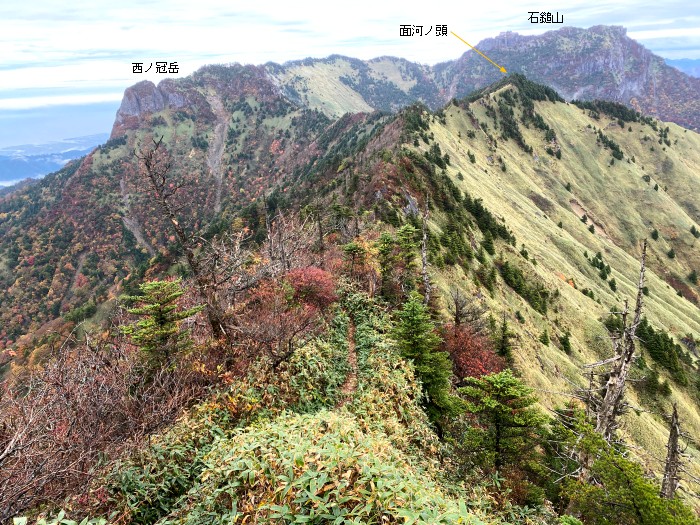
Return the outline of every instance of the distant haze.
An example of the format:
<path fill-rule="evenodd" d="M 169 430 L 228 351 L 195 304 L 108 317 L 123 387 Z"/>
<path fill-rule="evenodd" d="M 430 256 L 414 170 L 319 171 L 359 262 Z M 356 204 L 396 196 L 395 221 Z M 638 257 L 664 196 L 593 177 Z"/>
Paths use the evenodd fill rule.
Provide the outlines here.
<path fill-rule="evenodd" d="M 71 160 L 79 158 L 91 152 L 96 146 L 105 142 L 108 138 L 108 134 L 98 134 L 73 138 L 57 142 L 50 142 L 40 145 L 28 144 L 6 148 L 0 148 L 0 187 L 10 186 L 28 178 L 38 178 L 62 168 Z"/>
<path fill-rule="evenodd" d="M 700 59 L 678 59 L 674 60 L 670 59 L 666 59 L 666 62 L 670 65 L 682 71 L 687 74 L 695 77 L 700 78 Z"/>
<path fill-rule="evenodd" d="M 30 109 L 10 110 L 0 111 L 0 148 L 24 144 L 42 144 L 63 139 L 88 135 L 109 133 L 113 124 L 116 112 L 119 106 L 119 101 L 92 104 L 48 106 Z"/>

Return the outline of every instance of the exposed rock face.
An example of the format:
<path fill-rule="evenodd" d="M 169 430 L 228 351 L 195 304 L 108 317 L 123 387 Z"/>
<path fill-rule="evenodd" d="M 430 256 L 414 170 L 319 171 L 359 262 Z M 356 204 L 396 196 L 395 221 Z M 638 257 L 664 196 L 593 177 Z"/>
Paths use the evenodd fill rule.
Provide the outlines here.
<path fill-rule="evenodd" d="M 167 108 L 183 108 L 186 104 L 186 98 L 177 90 L 176 81 L 168 79 L 159 83 L 157 87 L 151 81 L 142 81 L 126 89 L 122 102 L 116 116 L 111 135 L 112 138 L 122 135 L 128 129 L 136 129 L 143 115 L 154 113 Z"/>
<path fill-rule="evenodd" d="M 205 86 L 224 99 L 234 101 L 243 96 L 252 96 L 263 102 L 269 102 L 279 98 L 280 90 L 272 78 L 262 66 L 233 64 L 225 66 L 219 65 L 204 66 L 190 77 L 178 79 L 165 79 L 156 86 L 151 81 L 142 81 L 126 89 L 111 132 L 111 139 L 120 136 L 130 129 L 137 129 L 145 116 L 167 109 L 182 109 L 197 116 L 198 120 L 216 121 L 216 113 L 200 88 Z"/>

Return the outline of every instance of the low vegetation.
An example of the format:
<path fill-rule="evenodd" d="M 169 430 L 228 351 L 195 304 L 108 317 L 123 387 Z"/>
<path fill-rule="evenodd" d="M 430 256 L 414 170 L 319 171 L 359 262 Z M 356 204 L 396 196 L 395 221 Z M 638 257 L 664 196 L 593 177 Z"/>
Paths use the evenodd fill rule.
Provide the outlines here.
<path fill-rule="evenodd" d="M 156 227 L 147 242 L 134 237 L 127 248 L 133 268 L 119 285 L 106 286 L 116 269 L 84 250 L 74 249 L 70 283 L 55 283 L 66 295 L 57 302 L 63 330 L 46 336 L 5 381 L 0 402 L 0 520 L 20 524 L 91 524 L 358 523 L 578 525 L 699 523 L 692 507 L 692 470 L 679 453 L 690 440 L 666 431 L 661 418 L 633 419 L 637 401 L 660 414 L 673 400 L 691 422 L 696 395 L 690 395 L 698 366 L 689 351 L 697 339 L 690 333 L 681 339 L 662 328 L 663 306 L 673 309 L 681 327 L 694 327 L 691 308 L 646 267 L 647 242 L 642 243 L 642 270 L 638 274 L 636 244 L 625 253 L 612 212 L 592 208 L 583 179 L 567 173 L 573 184 L 549 184 L 553 171 L 576 167 L 573 150 L 561 155 L 572 135 L 554 111 L 580 119 L 611 118 L 641 126 L 644 118 L 603 102 L 568 107 L 553 90 L 514 76 L 433 116 L 417 104 L 398 117 L 346 115 L 332 124 L 310 114 L 305 122 L 315 147 L 288 179 L 271 177 L 275 190 L 254 192 L 250 182 L 240 181 L 242 200 L 224 208 L 217 221 L 186 222 L 179 181 L 161 141 L 140 151 L 141 170 L 133 173 L 151 193 L 138 195 Z M 290 123 L 295 108 L 243 97 L 229 106 L 238 119 L 287 119 L 292 134 L 307 129 Z M 663 436 L 667 459 L 654 463 L 637 452 L 633 423 Z M 6 252 L 12 266 L 45 268 L 45 262 L 27 258 L 33 242 L 21 240 Z M 581 137 L 593 158 L 598 141 L 624 160 L 615 132 Z M 207 150 L 205 130 L 187 136 L 188 147 Z M 536 198 L 521 189 L 536 179 L 549 189 Z M 584 214 L 605 225 L 606 237 L 578 220 Z M 678 253 L 673 265 L 693 257 L 673 233 Z M 282 131 L 266 147 L 282 156 Z M 668 249 L 660 237 L 648 249 L 658 256 Z M 614 305 L 636 297 L 635 308 Z M 86 290 L 102 282 L 102 295 Z M 645 185 L 638 176 L 623 183 Z M 549 146 L 553 155 L 536 157 Z"/>

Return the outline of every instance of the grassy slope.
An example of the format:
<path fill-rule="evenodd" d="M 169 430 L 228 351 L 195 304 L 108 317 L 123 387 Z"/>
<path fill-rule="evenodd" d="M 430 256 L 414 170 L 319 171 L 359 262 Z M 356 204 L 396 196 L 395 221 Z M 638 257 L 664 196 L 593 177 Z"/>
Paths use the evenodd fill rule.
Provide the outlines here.
<path fill-rule="evenodd" d="M 430 131 L 452 162 L 447 171 L 457 186 L 484 200 L 486 207 L 504 220 L 517 237 L 518 249 L 522 243 L 538 263 L 533 269 L 551 291 L 558 287 L 562 295 L 556 312 L 551 310 L 547 320 L 530 308 L 525 301 L 510 291 L 493 301 L 496 311 L 504 307 L 512 314 L 519 309 L 526 316 L 525 324 L 511 323 L 521 338 L 515 362 L 530 384 L 538 388 L 543 404 L 552 406 L 566 400 L 554 392 L 571 391 L 570 381 L 582 385 L 583 378 L 580 366 L 611 355 L 600 320 L 625 299 L 634 300 L 638 275 L 639 242 L 656 226 L 661 235 L 658 241 L 650 241 L 648 284 L 651 296 L 645 298 L 645 313 L 653 324 L 679 336 L 688 333 L 700 335 L 700 310 L 669 287 L 662 278 L 667 271 L 686 276 L 690 267 L 700 267 L 700 253 L 690 232 L 693 188 L 697 188 L 700 177 L 691 167 L 700 165 L 700 136 L 671 124 L 670 139 L 679 141 L 663 152 L 651 128 L 634 122 L 631 133 L 603 115 L 596 122 L 575 106 L 564 103 L 535 102 L 536 110 L 555 131 L 562 149 L 561 161 L 547 154 L 543 131 L 521 126 L 526 143 L 534 147 L 534 155 L 526 154 L 513 140 L 503 141 L 484 108 L 478 101 L 470 105 L 480 122 L 487 122 L 491 133 L 498 138 L 498 148 L 490 151 L 485 134 L 473 126 L 464 110 L 451 105 L 446 108 L 446 126 L 433 118 Z M 657 457 L 664 457 L 667 432 L 657 415 L 632 413 L 626 417 L 626 425 L 634 440 Z M 674 387 L 674 399 L 678 401 L 684 428 L 692 435 L 700 434 L 700 413 L 685 393 Z M 546 348 L 536 339 L 546 326 L 552 335 L 571 329 L 574 351 L 570 359 L 553 344 Z M 597 145 L 594 132 L 586 126 L 605 127 L 604 133 L 620 144 L 626 159 L 608 167 L 611 152 Z M 583 256 L 584 250 L 591 256 L 600 250 L 619 286 L 614 293 Z M 574 198 L 604 227 L 609 238 L 590 233 L 570 205 Z M 601 305 L 563 281 L 572 277 L 579 288 L 592 288 Z M 530 195 L 543 195 L 551 204 L 546 213 L 536 206 Z M 489 165 L 488 156 L 502 155 L 508 171 L 502 172 L 498 162 Z M 666 158 L 673 162 L 673 170 L 663 174 L 661 168 Z M 678 256 L 673 261 L 664 254 L 672 244 Z M 462 276 L 437 277 L 442 286 Z M 476 154 L 476 163 L 472 165 L 467 156 L 467 149 Z M 476 139 L 467 139 L 467 130 L 475 130 Z M 553 319 L 561 319 L 561 331 L 552 324 Z M 653 178 L 648 185 L 641 177 L 647 173 Z M 659 180 L 660 191 L 653 191 L 654 180 Z M 633 154 L 637 163 L 625 162 Z M 572 186 L 571 194 L 564 186 L 569 181 Z M 640 140 L 648 134 L 653 140 Z M 639 403 L 631 392 L 632 403 Z M 505 247 L 497 244 L 497 253 Z M 668 183 L 668 193 L 661 190 Z M 461 171 L 464 181 L 456 176 Z"/>
<path fill-rule="evenodd" d="M 372 60 L 368 62 L 368 66 L 377 77 L 390 81 L 403 91 L 407 92 L 417 84 L 417 80 L 406 73 L 401 67 L 396 59 L 386 57 Z"/>
<path fill-rule="evenodd" d="M 355 73 L 346 60 L 338 58 L 331 63 L 318 62 L 309 66 L 300 64 L 289 68 L 281 75 L 280 80 L 284 83 L 288 83 L 302 96 L 307 107 L 321 111 L 332 117 L 339 117 L 346 113 L 369 112 L 373 111 L 372 107 L 363 99 L 361 95 L 340 81 L 338 77 L 345 76 L 353 77 Z"/>

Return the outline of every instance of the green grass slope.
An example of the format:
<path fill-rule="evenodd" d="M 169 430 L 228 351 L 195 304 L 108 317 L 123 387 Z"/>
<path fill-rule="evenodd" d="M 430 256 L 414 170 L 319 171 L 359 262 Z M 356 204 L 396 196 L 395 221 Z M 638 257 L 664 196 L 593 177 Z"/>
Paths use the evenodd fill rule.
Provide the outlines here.
<path fill-rule="evenodd" d="M 534 101 L 534 111 L 554 133 L 554 139 L 529 120 L 527 127 L 521 120 L 523 106 L 518 97 L 518 87 L 507 81 L 493 90 L 448 107 L 429 118 L 429 129 L 423 133 L 428 143 L 417 138 L 410 147 L 422 156 L 438 143 L 441 153 L 450 157 L 444 171 L 457 188 L 478 199 L 516 235 L 517 247 L 497 242 L 494 261 L 502 258 L 524 268 L 527 280 L 543 284 L 557 298 L 545 316 L 538 312 L 499 279 L 495 293 L 486 299 L 494 312 L 505 312 L 519 338 L 514 360 L 530 384 L 538 388 L 543 403 L 553 406 L 567 401 L 563 394 L 586 382 L 582 365 L 612 356 L 611 345 L 601 321 L 628 299 L 633 305 L 638 278 L 642 239 L 649 238 L 644 312 L 652 325 L 670 333 L 677 342 L 687 335 L 700 336 L 700 310 L 697 305 L 698 287 L 686 278 L 693 269 L 700 268 L 700 242 L 690 231 L 700 220 L 695 199 L 700 178 L 696 168 L 700 163 L 700 135 L 675 126 L 643 119 L 620 124 L 616 117 L 563 102 Z M 626 417 L 625 429 L 640 446 L 657 458 L 664 457 L 667 432 L 659 412 L 670 405 L 662 403 L 650 412 L 633 412 Z M 692 435 L 700 433 L 700 414 L 697 403 L 697 372 L 692 373 L 687 386 L 669 380 L 686 430 Z M 456 282 L 473 289 L 470 277 L 458 267 L 434 272 L 434 279 L 444 291 Z M 499 100 L 504 112 L 512 110 L 523 140 L 508 138 L 509 120 L 499 109 Z M 612 273 L 604 281 L 590 261 L 599 251 Z M 611 149 L 598 139 L 597 130 L 619 145 L 623 158 L 614 160 Z M 569 330 L 574 352 L 566 356 L 557 341 Z M 433 214 L 433 233 L 440 232 L 448 215 Z M 546 328 L 554 343 L 545 346 L 539 339 Z M 633 405 L 643 404 L 633 389 L 629 391 Z M 519 253 L 524 244 L 529 260 Z M 581 291 L 592 290 L 595 300 Z M 523 316 L 522 322 L 515 321 L 517 311 Z M 656 228 L 659 239 L 650 237 Z M 674 259 L 667 254 L 673 248 Z M 614 278 L 616 290 L 609 283 Z"/>

